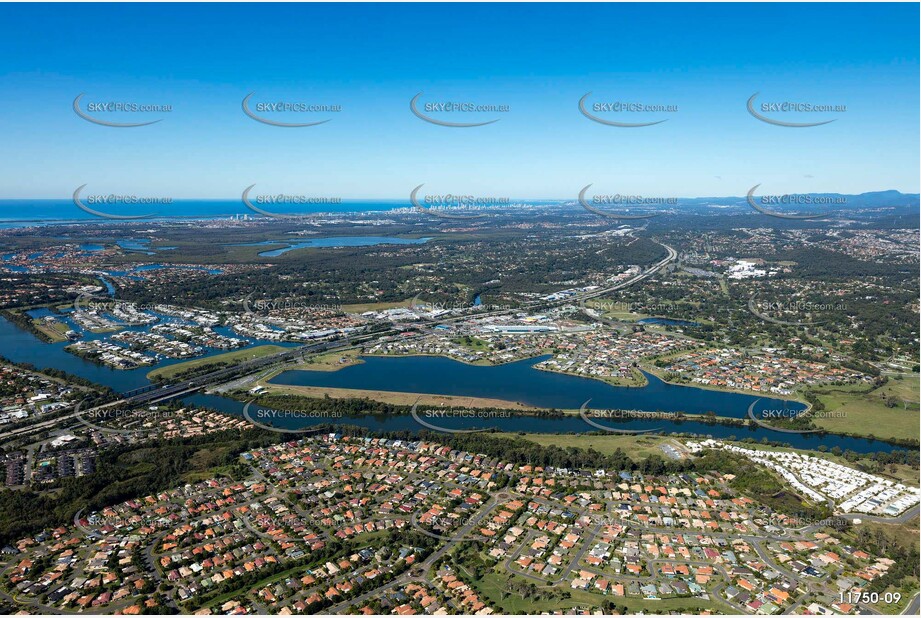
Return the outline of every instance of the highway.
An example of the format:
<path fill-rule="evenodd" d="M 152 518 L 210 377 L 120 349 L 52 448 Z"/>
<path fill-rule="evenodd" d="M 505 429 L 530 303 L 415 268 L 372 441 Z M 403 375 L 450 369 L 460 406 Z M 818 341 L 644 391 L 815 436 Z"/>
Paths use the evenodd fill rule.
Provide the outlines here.
<path fill-rule="evenodd" d="M 307 355 L 345 348 L 399 334 L 404 329 L 390 328 L 382 331 L 347 338 L 327 340 L 301 346 L 223 368 L 173 384 L 163 385 L 154 384 L 125 393 L 123 399 L 91 409 L 82 410 L 76 409 L 68 414 L 27 426 L 0 432 L 0 440 L 47 429 L 60 428 L 62 422 L 75 418 L 81 413 L 95 412 L 118 406 L 138 406 L 172 399 L 194 393 L 214 384 L 218 384 L 234 376 L 242 376 L 281 363 L 292 361 Z M 628 280 L 571 297 L 549 301 L 534 301 L 515 308 L 484 312 L 473 310 L 458 316 L 448 316 L 438 319 L 437 323 L 455 323 L 473 318 L 496 317 L 540 307 L 545 308 L 583 302 L 633 285 L 649 278 L 677 258 L 677 253 L 672 247 L 662 244 L 668 254 L 657 263 Z"/>
<path fill-rule="evenodd" d="M 10 430 L 0 433 L 0 439 L 31 433 L 45 429 L 60 428 L 62 422 L 76 417 L 80 414 L 94 413 L 119 406 L 128 407 L 153 403 L 174 398 L 195 392 L 210 384 L 218 383 L 233 375 L 240 373 L 250 373 L 266 366 L 297 359 L 305 355 L 351 346 L 363 340 L 395 334 L 397 330 L 391 330 L 352 339 L 333 340 L 302 346 L 271 355 L 262 357 L 210 372 L 179 383 L 160 387 L 154 384 L 139 390 L 131 391 L 125 398 L 92 408 L 80 410 L 78 406 L 68 414 L 27 426 Z"/>
<path fill-rule="evenodd" d="M 569 297 L 551 301 L 541 300 L 523 304 L 519 307 L 486 312 L 478 312 L 439 320 L 439 322 L 453 322 L 466 320 L 472 317 L 478 318 L 499 316 L 511 313 L 542 307 L 552 307 L 575 303 L 579 304 L 587 300 L 629 287 L 646 279 L 656 273 L 677 258 L 677 251 L 668 245 L 657 243 L 666 249 L 667 255 L 662 260 L 628 280 L 612 285 Z"/>

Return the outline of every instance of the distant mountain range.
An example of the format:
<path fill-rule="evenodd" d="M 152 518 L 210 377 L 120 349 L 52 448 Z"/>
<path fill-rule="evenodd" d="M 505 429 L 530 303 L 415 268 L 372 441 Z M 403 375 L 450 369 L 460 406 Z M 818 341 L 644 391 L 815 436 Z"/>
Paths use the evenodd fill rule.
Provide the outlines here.
<path fill-rule="evenodd" d="M 843 204 L 826 204 L 825 206 L 869 208 L 880 207 L 896 207 L 917 206 L 921 205 L 921 194 L 905 194 L 895 190 L 885 190 L 855 194 L 825 193 L 798 193 L 795 195 L 836 199 L 843 198 L 847 201 Z M 718 197 L 678 198 L 681 204 L 692 205 L 744 205 L 748 201 L 744 195 L 740 197 Z M 755 194 L 756 199 L 763 195 L 784 195 L 779 193 L 760 192 L 761 187 Z"/>

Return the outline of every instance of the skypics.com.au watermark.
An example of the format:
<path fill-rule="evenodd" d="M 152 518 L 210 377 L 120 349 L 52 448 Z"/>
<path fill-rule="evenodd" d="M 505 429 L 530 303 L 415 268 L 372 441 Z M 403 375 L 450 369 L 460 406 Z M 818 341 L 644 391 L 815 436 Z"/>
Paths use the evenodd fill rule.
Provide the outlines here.
<path fill-rule="evenodd" d="M 343 307 L 338 298 L 331 301 L 305 297 L 288 296 L 273 298 L 254 298 L 255 291 L 242 300 L 244 312 L 249 315 L 257 318 L 274 317 L 283 317 L 287 315 L 294 315 L 301 316 L 311 314 L 326 314 L 342 312 Z"/>
<path fill-rule="evenodd" d="M 426 527 L 422 527 L 415 516 L 411 522 L 414 528 L 426 535 L 446 541 L 457 542 L 481 542 L 487 540 L 483 537 L 475 534 L 459 535 L 457 531 L 464 528 L 474 528 L 483 521 L 483 516 L 479 514 L 471 515 L 457 515 L 456 517 L 442 514 L 433 516 L 425 521 Z"/>
<path fill-rule="evenodd" d="M 273 195 L 257 195 L 255 202 L 259 204 L 340 204 L 343 199 L 336 197 L 316 197 L 301 195 L 277 194 Z"/>
<path fill-rule="evenodd" d="M 427 408 L 419 410 L 418 402 L 412 406 L 410 413 L 413 419 L 422 426 L 431 430 L 446 433 L 472 433 L 488 431 L 488 428 L 473 428 L 469 429 L 446 427 L 445 421 L 457 420 L 468 421 L 501 419 L 512 418 L 512 413 L 506 410 L 451 408 Z"/>
<path fill-rule="evenodd" d="M 842 419 L 847 417 L 846 411 L 842 410 L 813 410 L 807 414 L 803 411 L 799 411 L 790 409 L 764 409 L 759 412 L 761 420 L 791 420 L 799 418 L 818 419 L 834 418 L 835 419 Z"/>
<path fill-rule="evenodd" d="M 241 195 L 241 201 L 248 209 L 263 216 L 278 219 L 292 219 L 305 217 L 316 213 L 306 213 L 302 214 L 292 213 L 281 213 L 266 209 L 262 206 L 272 207 L 282 205 L 339 205 L 343 202 L 341 197 L 308 196 L 301 194 L 259 194 L 251 197 L 251 192 L 256 185 L 254 184 L 245 188 Z"/>
<path fill-rule="evenodd" d="M 647 208 L 654 206 L 678 205 L 677 197 L 652 197 L 639 195 L 609 194 L 597 194 L 588 199 L 586 195 L 588 190 L 594 185 L 590 184 L 582 188 L 578 196 L 578 200 L 581 206 L 590 213 L 610 219 L 629 220 L 648 219 L 663 214 L 657 211 L 641 214 L 632 214 L 610 210 L 610 206 L 622 208 Z"/>
<path fill-rule="evenodd" d="M 747 193 L 746 199 L 751 208 L 762 214 L 781 219 L 798 220 L 808 220 L 824 218 L 830 218 L 834 213 L 787 213 L 776 210 L 778 208 L 808 206 L 842 206 L 848 203 L 847 196 L 804 194 L 797 193 L 774 195 L 764 195 L 756 198 L 753 193 L 762 185 L 758 184 L 752 187 Z"/>
<path fill-rule="evenodd" d="M 164 421 L 178 419 L 178 410 L 163 408 L 156 406 L 145 408 L 134 408 L 104 407 L 84 409 L 84 402 L 80 401 L 75 408 L 75 416 L 80 423 L 93 430 L 103 433 L 126 435 L 132 435 Z"/>
<path fill-rule="evenodd" d="M 593 93 L 588 91 L 579 101 L 578 106 L 581 113 L 587 118 L 597 123 L 612 127 L 631 128 L 648 127 L 666 122 L 668 118 L 639 122 L 627 122 L 624 115 L 635 114 L 665 114 L 678 112 L 678 106 L 674 104 L 669 104 L 635 101 L 599 101 L 589 104 L 588 99 Z"/>
<path fill-rule="evenodd" d="M 613 301 L 601 299 L 593 299 L 587 308 L 602 312 L 617 313 L 628 313 L 653 315 L 662 314 L 668 314 L 679 310 L 680 306 L 674 303 L 656 303 Z"/>
<path fill-rule="evenodd" d="M 74 302 L 74 310 L 77 312 L 104 312 L 114 314 L 133 314 L 156 310 L 157 303 L 139 303 L 131 301 L 120 300 L 105 296 L 98 296 L 94 294 L 85 292 L 80 294 Z"/>
<path fill-rule="evenodd" d="M 637 206 L 660 205 L 678 205 L 678 199 L 673 197 L 648 197 L 640 195 L 632 195 L 614 194 L 606 195 L 602 194 L 592 196 L 592 204 L 600 206 L 610 205 L 621 206 Z"/>
<path fill-rule="evenodd" d="M 803 128 L 820 126 L 832 123 L 838 119 L 831 119 L 807 122 L 794 122 L 777 118 L 775 116 L 786 114 L 839 113 L 847 113 L 847 106 L 843 104 L 834 104 L 787 100 L 775 101 L 764 101 L 755 103 L 760 93 L 755 92 L 747 101 L 747 108 L 749 113 L 758 120 L 772 125 L 793 128 Z"/>
<path fill-rule="evenodd" d="M 148 205 L 159 205 L 172 204 L 174 200 L 170 197 L 139 196 L 132 194 L 94 194 L 82 195 L 83 190 L 88 184 L 83 184 L 73 192 L 73 202 L 80 210 L 97 217 L 116 220 L 134 220 L 155 217 L 158 213 L 152 213 L 137 215 L 114 214 L 109 211 L 127 206 Z M 89 205 L 105 207 L 105 211 L 93 208 Z"/>
<path fill-rule="evenodd" d="M 340 419 L 345 415 L 339 411 L 295 409 L 280 409 L 266 408 L 259 406 L 253 406 L 253 401 L 245 403 L 242 413 L 243 417 L 258 427 L 269 431 L 281 433 L 303 433 L 311 430 L 311 425 L 321 419 Z M 279 423 L 294 424 L 307 421 L 306 426 L 289 428 L 277 425 Z"/>
<path fill-rule="evenodd" d="M 97 205 L 133 205 L 156 204 L 169 204 L 173 203 L 173 198 L 169 197 L 153 197 L 139 196 L 132 194 L 114 194 L 110 193 L 105 195 L 89 195 L 83 196 L 83 200 L 88 204 Z"/>
<path fill-rule="evenodd" d="M 262 101 L 253 101 L 256 92 L 252 92 L 242 99 L 242 111 L 250 118 L 264 124 L 277 127 L 290 128 L 298 128 L 316 126 L 330 122 L 333 118 L 327 118 L 322 120 L 306 122 L 289 122 L 269 117 L 274 114 L 310 114 L 317 113 L 328 114 L 341 112 L 342 108 L 337 104 L 319 104 L 302 101 L 290 100 Z M 291 116 L 278 116 L 282 118 Z"/>
<path fill-rule="evenodd" d="M 818 319 L 814 316 L 831 312 L 842 312 L 847 310 L 847 306 L 843 303 L 818 302 L 806 301 L 764 301 L 752 296 L 747 305 L 749 312 L 764 321 L 786 326 L 809 326 L 818 325 L 828 320 Z"/>
<path fill-rule="evenodd" d="M 591 410 L 591 415 L 589 415 L 588 403 L 592 400 L 588 400 L 580 406 L 579 415 L 582 420 L 589 425 L 595 428 L 609 433 L 632 434 L 642 434 L 659 431 L 659 428 L 655 428 L 639 430 L 631 430 L 615 428 L 595 421 L 594 418 L 619 418 L 626 420 L 622 415 L 629 412 L 639 412 L 644 415 L 642 418 L 647 419 L 651 418 L 658 420 L 676 420 L 674 416 L 663 417 L 662 414 L 670 414 L 657 412 L 647 413 L 640 411 L 632 411 L 605 409 Z M 629 420 L 637 420 L 637 417 L 629 417 Z"/>
<path fill-rule="evenodd" d="M 843 196 L 826 196 L 807 194 L 783 194 L 781 195 L 769 195 L 761 196 L 758 201 L 763 205 L 843 205 L 847 204 L 847 198 Z"/>
<path fill-rule="evenodd" d="M 414 313 L 433 314 L 441 314 L 446 312 L 475 310 L 482 311 L 502 311 L 514 309 L 512 305 L 506 304 L 484 303 L 476 305 L 459 301 L 428 301 L 420 298 L 422 293 L 420 292 L 411 299 L 408 309 Z"/>
<path fill-rule="evenodd" d="M 599 409 L 597 410 L 592 410 L 592 417 L 602 419 L 629 420 L 640 419 L 673 421 L 682 419 L 681 414 L 677 412 L 665 411 L 646 411 L 634 409 Z"/>
<path fill-rule="evenodd" d="M 511 203 L 510 197 L 486 197 L 471 195 L 462 195 L 450 194 L 426 194 L 423 199 L 423 203 L 430 207 L 439 208 L 481 208 L 486 206 L 499 205 L 507 205 Z"/>
<path fill-rule="evenodd" d="M 512 200 L 508 197 L 488 197 L 469 194 L 426 194 L 420 198 L 419 193 L 424 184 L 420 184 L 411 191 L 410 202 L 415 209 L 426 214 L 440 218 L 449 219 L 476 219 L 485 216 L 484 210 L 510 205 Z"/>
<path fill-rule="evenodd" d="M 793 530 L 797 530 L 807 527 L 824 528 L 828 527 L 838 529 L 846 528 L 852 524 L 851 520 L 845 517 L 837 516 L 833 516 L 818 518 L 805 513 L 795 513 L 787 514 L 774 512 L 768 514 L 750 513 L 753 519 L 760 519 L 764 521 L 766 525 Z"/>
<path fill-rule="evenodd" d="M 510 112 L 510 106 L 506 104 L 493 104 L 462 101 L 421 102 L 420 100 L 424 93 L 420 92 L 410 100 L 410 110 L 417 117 L 426 122 L 440 126 L 455 128 L 467 128 L 484 126 L 498 122 L 501 118 L 493 118 L 488 120 L 467 122 L 448 121 L 434 117 L 430 114 L 497 114 Z"/>
<path fill-rule="evenodd" d="M 419 522 L 419 512 L 414 512 L 410 521 L 412 527 L 423 534 L 435 538 L 452 543 L 461 542 L 481 542 L 488 540 L 475 532 L 480 525 L 488 521 L 489 514 L 502 500 L 507 500 L 511 497 L 505 492 L 496 493 L 476 514 L 438 514 L 426 518 L 423 522 Z"/>
<path fill-rule="evenodd" d="M 748 408 L 748 418 L 759 426 L 772 431 L 791 434 L 826 433 L 827 429 L 790 428 L 778 427 L 767 422 L 769 420 L 792 421 L 800 417 L 806 420 L 819 420 L 829 418 L 839 419 L 847 416 L 844 411 L 814 410 L 807 411 L 803 410 L 777 409 L 765 409 L 760 411 L 757 416 L 753 408 L 762 400 L 758 398 Z"/>
<path fill-rule="evenodd" d="M 285 516 L 278 516 L 266 510 L 254 510 L 249 512 L 239 514 L 244 525 L 250 532 L 269 541 L 276 543 L 311 543 L 322 537 L 316 534 L 317 530 L 322 530 L 325 526 L 322 520 L 302 514 L 294 516 L 292 512 Z M 302 529 L 299 535 L 290 531 L 298 528 Z"/>
<path fill-rule="evenodd" d="M 89 537 L 100 535 L 110 530 L 137 529 L 143 527 L 153 528 L 170 527 L 174 524 L 167 515 L 133 514 L 127 516 L 116 514 L 107 514 L 95 512 L 85 516 L 83 515 L 84 509 L 82 509 L 75 514 L 73 521 L 74 527 Z"/>
<path fill-rule="evenodd" d="M 126 128 L 141 127 L 159 123 L 163 118 L 134 122 L 118 122 L 100 117 L 111 114 L 113 119 L 121 114 L 132 114 L 169 113 L 173 111 L 172 104 L 159 104 L 143 103 L 132 101 L 118 101 L 114 100 L 102 101 L 90 101 L 86 103 L 84 112 L 82 100 L 86 93 L 82 93 L 74 99 L 72 107 L 77 116 L 93 124 L 109 127 L 120 128 Z"/>

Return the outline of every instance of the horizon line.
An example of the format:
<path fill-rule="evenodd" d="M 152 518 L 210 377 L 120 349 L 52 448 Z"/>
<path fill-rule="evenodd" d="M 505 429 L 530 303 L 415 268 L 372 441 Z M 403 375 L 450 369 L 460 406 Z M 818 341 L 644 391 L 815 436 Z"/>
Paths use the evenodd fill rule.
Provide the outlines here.
<path fill-rule="evenodd" d="M 904 196 L 914 196 L 921 197 L 921 189 L 913 192 L 907 192 L 896 189 L 876 189 L 854 193 L 844 193 L 831 191 L 790 192 L 786 194 L 807 195 L 832 195 L 857 196 L 878 193 L 897 193 Z M 388 201 L 410 201 L 409 196 L 389 197 L 355 197 L 325 196 L 347 202 Z M 705 199 L 746 199 L 745 193 L 738 195 L 734 195 L 668 196 L 664 195 L 646 196 L 650 198 L 667 197 L 678 199 L 696 200 Z M 565 197 L 527 197 L 503 196 L 504 199 L 519 201 L 544 201 L 555 202 L 578 201 L 578 194 Z M 188 197 L 158 196 L 174 200 L 215 202 L 241 201 L 241 197 L 238 195 L 230 197 Z M 0 197 L 0 202 L 23 201 L 65 201 L 72 202 L 72 196 L 64 197 Z M 772 193 L 772 195 L 780 195 L 783 193 Z"/>

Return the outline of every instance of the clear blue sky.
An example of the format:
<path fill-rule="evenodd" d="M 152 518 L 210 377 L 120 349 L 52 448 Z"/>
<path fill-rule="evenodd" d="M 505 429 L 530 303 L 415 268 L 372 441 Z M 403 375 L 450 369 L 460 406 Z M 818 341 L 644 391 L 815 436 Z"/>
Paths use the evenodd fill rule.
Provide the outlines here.
<path fill-rule="evenodd" d="M 6 113 L 0 114 L 0 198 L 64 198 L 85 182 L 99 191 L 193 198 L 233 198 L 253 182 L 264 191 L 352 198 L 403 198 L 420 182 L 431 192 L 536 198 L 574 198 L 581 187 L 594 182 L 593 192 L 673 196 L 740 195 L 759 182 L 764 193 L 824 191 L 848 193 L 887 189 L 919 191 L 919 8 L 917 4 L 864 4 L 424 5 L 270 5 L 0 5 L 0 98 Z M 307 114 L 310 120 L 333 117 L 332 123 L 292 130 L 259 124 L 241 113 L 241 99 L 253 90 L 261 101 L 288 100 L 343 106 L 336 114 Z M 462 101 L 509 105 L 509 113 L 474 115 L 475 119 L 503 118 L 486 127 L 455 129 L 424 123 L 409 112 L 409 100 L 422 90 L 426 101 Z M 647 128 L 613 128 L 591 122 L 578 112 L 578 99 L 591 90 L 593 101 L 625 101 L 677 105 L 677 113 L 643 115 L 641 119 L 669 121 Z M 173 105 L 171 114 L 96 116 L 120 122 L 162 117 L 160 124 L 128 129 L 103 128 L 76 117 L 70 105 L 80 92 L 90 101 L 116 100 Z M 801 129 L 777 127 L 755 120 L 745 109 L 746 100 L 758 90 L 764 100 L 846 104 L 846 113 L 773 116 L 792 121 L 838 118 L 832 125 Z M 469 121 L 469 116 L 431 114 L 447 121 Z M 286 121 L 302 121 L 303 113 L 284 117 Z"/>

